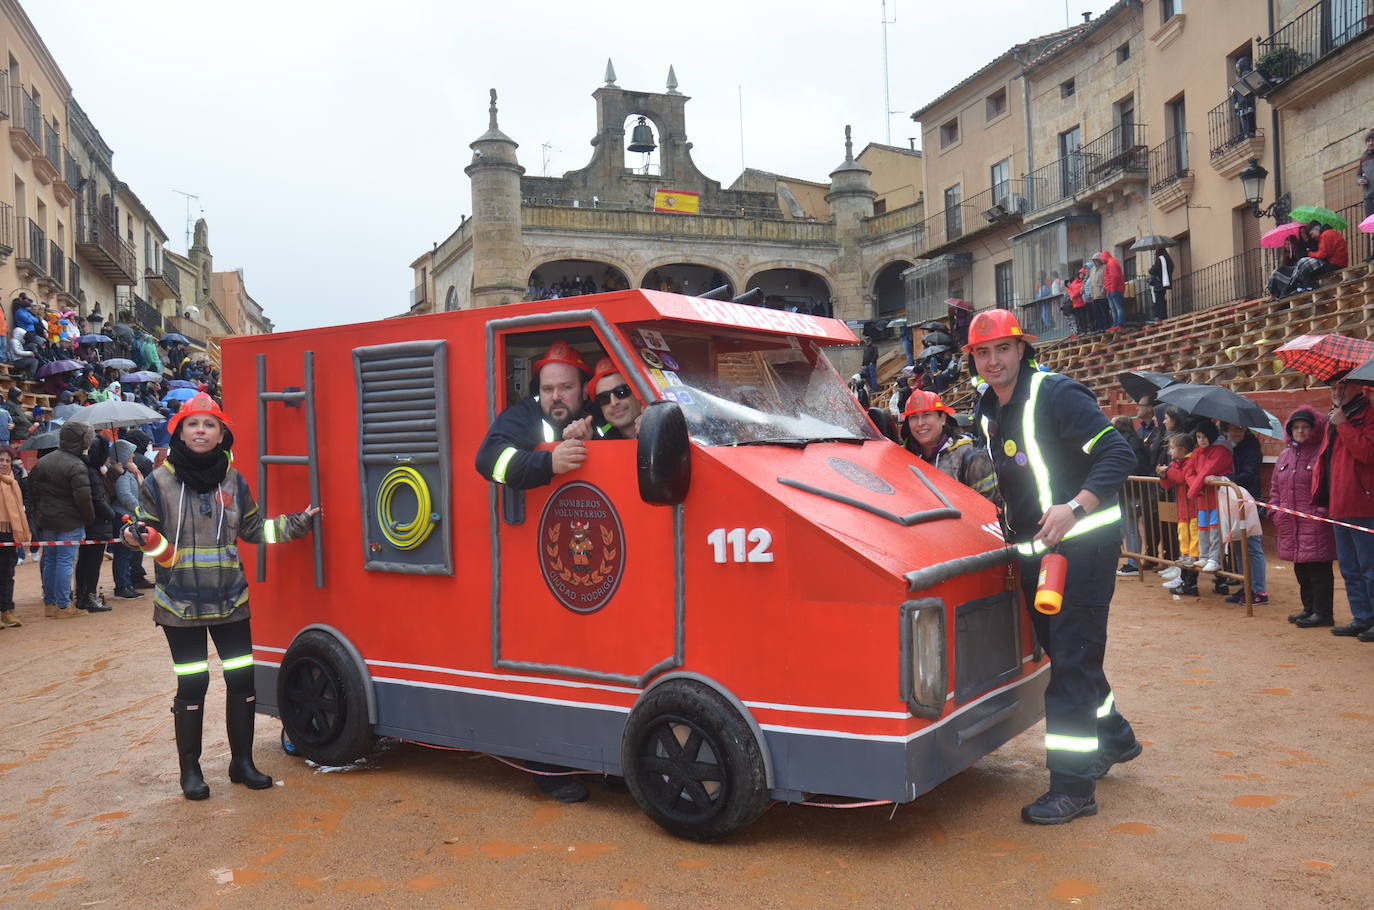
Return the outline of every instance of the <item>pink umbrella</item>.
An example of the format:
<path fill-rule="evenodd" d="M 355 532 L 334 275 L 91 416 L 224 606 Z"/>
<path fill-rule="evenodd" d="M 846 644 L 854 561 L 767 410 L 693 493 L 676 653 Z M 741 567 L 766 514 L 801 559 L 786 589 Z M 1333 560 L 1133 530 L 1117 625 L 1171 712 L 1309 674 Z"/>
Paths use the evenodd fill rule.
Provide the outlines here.
<path fill-rule="evenodd" d="M 958 298 L 947 298 L 945 302 L 947 306 L 968 311 L 972 311 L 972 306 L 968 301 Z"/>
<path fill-rule="evenodd" d="M 1276 249 L 1283 248 L 1288 237 L 1295 236 L 1301 232 L 1304 225 L 1297 222 L 1290 222 L 1278 226 L 1264 233 L 1260 240 L 1260 247 L 1265 248 L 1271 248 Z M 1374 233 L 1374 226 L 1369 230 Z"/>
<path fill-rule="evenodd" d="M 1374 233 L 1374 215 L 1365 218 L 1359 225 L 1360 230 L 1365 233 Z"/>

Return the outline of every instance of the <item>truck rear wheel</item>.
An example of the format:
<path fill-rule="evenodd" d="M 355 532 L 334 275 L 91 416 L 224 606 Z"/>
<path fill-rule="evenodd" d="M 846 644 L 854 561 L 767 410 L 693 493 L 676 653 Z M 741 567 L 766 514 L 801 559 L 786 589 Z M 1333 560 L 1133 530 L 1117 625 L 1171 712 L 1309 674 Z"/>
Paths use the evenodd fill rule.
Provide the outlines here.
<path fill-rule="evenodd" d="M 376 742 L 368 718 L 364 679 L 348 651 L 332 635 L 312 629 L 301 636 L 286 650 L 278 677 L 278 701 L 284 734 L 302 755 L 319 764 L 335 766 L 348 764 L 368 754 Z"/>
<path fill-rule="evenodd" d="M 754 822 L 768 805 L 768 791 L 762 754 L 751 729 L 731 704 L 708 686 L 689 680 L 673 680 L 650 691 L 632 710 L 622 741 L 622 763 L 628 788 L 643 811 L 658 824 L 675 835 L 700 841 L 721 839 Z"/>

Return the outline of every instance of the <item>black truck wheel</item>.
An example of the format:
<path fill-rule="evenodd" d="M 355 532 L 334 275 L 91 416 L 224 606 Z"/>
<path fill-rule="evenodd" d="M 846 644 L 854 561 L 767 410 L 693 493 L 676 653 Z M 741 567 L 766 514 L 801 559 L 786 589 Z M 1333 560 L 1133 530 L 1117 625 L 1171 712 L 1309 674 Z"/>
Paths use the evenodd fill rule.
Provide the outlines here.
<path fill-rule="evenodd" d="M 622 740 L 622 762 L 627 786 L 644 813 L 674 835 L 701 841 L 719 840 L 754 822 L 768 805 L 768 790 L 762 752 L 748 724 L 727 700 L 704 684 L 689 680 L 672 680 L 650 691 L 632 710 Z"/>
<path fill-rule="evenodd" d="M 319 630 L 310 630 L 295 640 L 284 655 L 278 678 L 278 701 L 284 736 L 294 745 L 300 754 L 319 764 L 335 766 L 348 764 L 368 754 L 376 742 L 369 723 L 364 680 L 351 656 L 335 637 Z"/>

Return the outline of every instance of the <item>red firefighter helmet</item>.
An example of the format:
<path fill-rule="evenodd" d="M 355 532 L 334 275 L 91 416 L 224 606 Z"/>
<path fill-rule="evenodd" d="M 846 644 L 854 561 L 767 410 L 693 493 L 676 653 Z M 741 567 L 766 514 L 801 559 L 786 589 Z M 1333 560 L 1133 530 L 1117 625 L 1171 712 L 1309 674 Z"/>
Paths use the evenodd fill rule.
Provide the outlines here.
<path fill-rule="evenodd" d="M 597 363 L 591 378 L 585 387 L 585 397 L 590 400 L 595 398 L 595 387 L 605 377 L 615 374 L 623 374 L 620 368 L 608 357 L 603 357 Z"/>
<path fill-rule="evenodd" d="M 939 395 L 933 392 L 922 390 L 914 390 L 906 403 L 906 407 L 901 416 L 901 420 L 905 421 L 916 414 L 929 411 L 938 411 L 952 417 L 955 413 L 953 409 L 942 401 Z"/>
<path fill-rule="evenodd" d="M 204 392 L 200 392 L 185 402 L 177 412 L 169 419 L 167 428 L 169 434 L 175 435 L 178 426 L 182 418 L 194 414 L 207 414 L 217 419 L 228 429 L 232 430 L 232 425 L 228 418 L 210 395 Z"/>
<path fill-rule="evenodd" d="M 536 378 L 544 366 L 553 363 L 564 363 L 575 367 L 584 375 L 589 375 L 593 372 L 587 365 L 578 351 L 563 340 L 558 340 L 553 343 L 542 359 L 535 362 L 534 367 Z"/>
<path fill-rule="evenodd" d="M 1037 337 L 1023 332 L 1015 316 L 1011 311 L 999 308 L 991 308 L 983 311 L 974 316 L 969 326 L 967 342 L 962 349 L 966 352 L 971 351 L 974 346 L 991 341 L 1006 338 L 1016 338 L 1032 344 L 1037 341 Z"/>

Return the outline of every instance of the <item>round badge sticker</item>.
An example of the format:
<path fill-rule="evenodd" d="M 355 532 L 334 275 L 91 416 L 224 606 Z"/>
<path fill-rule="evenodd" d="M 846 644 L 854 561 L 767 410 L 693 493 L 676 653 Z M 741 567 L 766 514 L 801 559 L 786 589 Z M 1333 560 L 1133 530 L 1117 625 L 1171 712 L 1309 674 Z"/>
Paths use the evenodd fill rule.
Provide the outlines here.
<path fill-rule="evenodd" d="M 1022 467 L 1026 466 L 1028 460 L 1026 454 L 1023 452 L 1019 452 L 1014 456 L 1014 460 L 1017 465 Z"/>
<path fill-rule="evenodd" d="M 1016 443 L 1012 440 L 1008 439 L 1004 443 L 1003 449 L 1006 456 L 1011 457 L 1015 456 L 1017 453 L 1017 448 Z"/>
<path fill-rule="evenodd" d="M 646 347 L 647 348 L 641 348 L 640 352 L 643 359 L 649 366 L 655 369 L 664 369 L 664 362 L 658 353 Z"/>
<path fill-rule="evenodd" d="M 614 595 L 622 579 L 626 563 L 624 533 L 616 510 L 609 498 L 599 488 L 583 482 L 571 482 L 558 489 L 549 499 L 540 518 L 538 542 L 540 564 L 545 582 L 553 595 L 567 608 L 578 613 L 592 613 L 603 607 Z"/>
<path fill-rule="evenodd" d="M 681 369 L 678 363 L 669 353 L 659 353 L 659 357 L 665 369 L 675 371 Z"/>

